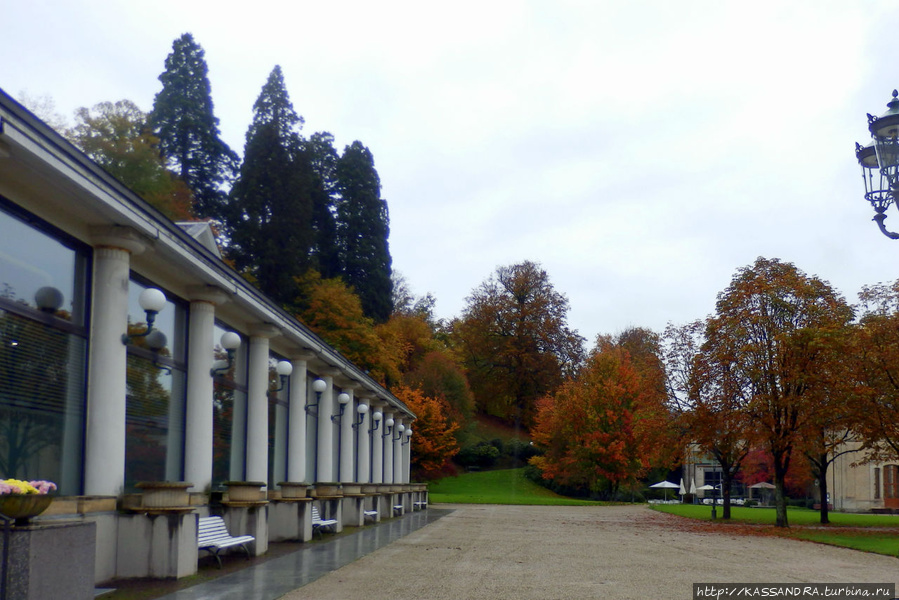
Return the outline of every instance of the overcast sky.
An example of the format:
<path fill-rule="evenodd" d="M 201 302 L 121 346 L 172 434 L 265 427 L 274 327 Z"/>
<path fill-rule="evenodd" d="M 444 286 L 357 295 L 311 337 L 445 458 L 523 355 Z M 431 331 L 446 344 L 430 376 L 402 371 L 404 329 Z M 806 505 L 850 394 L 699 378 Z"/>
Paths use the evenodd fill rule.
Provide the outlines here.
<path fill-rule="evenodd" d="M 0 63 L 0 87 L 12 95 L 51 96 L 59 113 L 69 118 L 77 107 L 127 98 L 149 111 L 173 40 L 188 31 L 205 50 L 216 110 L 224 139 L 241 155 L 254 101 L 272 68 L 280 63 L 295 108 L 307 121 L 303 132 L 331 131 L 340 149 L 357 139 L 372 150 L 390 212 L 392 262 L 418 295 L 434 293 L 439 317 L 459 316 L 471 291 L 500 266 L 530 260 L 542 263 L 554 285 L 570 299 L 570 324 L 589 340 L 636 325 L 661 331 L 667 322 L 682 323 L 708 315 L 736 270 L 762 256 L 780 258 L 826 280 L 853 302 L 862 285 L 899 279 L 899 244 L 878 233 L 854 156 L 854 142 L 869 142 L 865 113 L 882 114 L 899 77 L 898 13 L 893 2 L 565 1 L 460 1 L 445 3 L 377 1 L 210 2 L 204 1 L 35 0 L 10 3 L 2 11 L 5 58 Z M 886 224 L 899 232 L 899 212 L 891 208 Z"/>

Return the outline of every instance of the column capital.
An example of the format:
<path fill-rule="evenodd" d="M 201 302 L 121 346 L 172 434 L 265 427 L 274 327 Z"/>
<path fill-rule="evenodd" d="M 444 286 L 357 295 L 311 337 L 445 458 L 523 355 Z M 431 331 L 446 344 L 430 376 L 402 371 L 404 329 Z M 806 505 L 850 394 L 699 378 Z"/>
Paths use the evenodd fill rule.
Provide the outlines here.
<path fill-rule="evenodd" d="M 250 336 L 253 337 L 269 339 L 281 335 L 281 331 L 278 327 L 271 323 L 258 323 L 252 325 L 249 330 Z"/>
<path fill-rule="evenodd" d="M 216 305 L 220 305 L 228 302 L 231 298 L 232 294 L 223 289 L 213 285 L 195 285 L 187 287 L 188 299 L 192 302 L 204 302 Z"/>
<path fill-rule="evenodd" d="M 289 354 L 289 359 L 293 361 L 303 361 L 307 363 L 315 359 L 316 355 L 312 350 L 304 350 L 293 352 Z"/>
<path fill-rule="evenodd" d="M 132 254 L 139 254 L 143 252 L 148 248 L 150 243 L 147 239 L 132 228 L 124 226 L 111 225 L 113 226 L 92 226 L 89 231 L 91 240 L 94 245 L 99 246 L 122 249 Z"/>

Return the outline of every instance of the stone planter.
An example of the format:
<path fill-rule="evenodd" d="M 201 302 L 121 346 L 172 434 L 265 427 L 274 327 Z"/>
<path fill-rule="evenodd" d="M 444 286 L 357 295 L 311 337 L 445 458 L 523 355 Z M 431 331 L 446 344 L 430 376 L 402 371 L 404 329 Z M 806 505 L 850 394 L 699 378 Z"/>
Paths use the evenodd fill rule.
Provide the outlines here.
<path fill-rule="evenodd" d="M 358 495 L 362 493 L 362 485 L 358 484 L 351 484 L 344 483 L 342 486 L 342 490 L 344 495 Z"/>
<path fill-rule="evenodd" d="M 317 482 L 314 487 L 313 494 L 314 497 L 329 497 L 342 496 L 343 492 L 339 483 L 325 482 Z"/>
<path fill-rule="evenodd" d="M 45 494 L 5 494 L 0 496 L 0 514 L 15 520 L 15 525 L 28 525 L 31 519 L 43 513 L 50 505 L 53 498 Z"/>
<path fill-rule="evenodd" d="M 309 484 L 297 482 L 280 482 L 279 484 L 282 499 L 290 499 L 303 498 L 307 497 L 307 493 L 309 488 Z"/>
<path fill-rule="evenodd" d="M 182 508 L 190 505 L 190 496 L 187 491 L 193 484 L 189 482 L 140 482 L 135 486 L 142 491 L 141 502 L 141 508 L 159 509 L 172 508 Z"/>
<path fill-rule="evenodd" d="M 377 484 L 363 484 L 361 487 L 361 493 L 366 494 L 374 494 L 378 493 L 379 485 Z"/>
<path fill-rule="evenodd" d="M 231 481 L 223 483 L 228 487 L 229 502 L 257 502 L 266 500 L 264 491 L 261 489 L 266 485 L 264 482 L 242 481 Z"/>
<path fill-rule="evenodd" d="M 378 493 L 390 493 L 392 490 L 392 485 L 388 484 L 379 484 L 377 488 Z"/>

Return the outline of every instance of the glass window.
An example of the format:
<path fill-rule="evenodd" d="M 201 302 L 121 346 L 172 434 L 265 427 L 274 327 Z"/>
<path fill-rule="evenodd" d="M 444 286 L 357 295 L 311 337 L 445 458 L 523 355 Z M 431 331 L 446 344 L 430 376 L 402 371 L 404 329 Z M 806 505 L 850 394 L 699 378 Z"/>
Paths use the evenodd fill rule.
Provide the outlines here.
<path fill-rule="evenodd" d="M 167 296 L 167 304 L 157 317 L 154 328 L 166 336 L 160 350 L 152 347 L 151 337 L 133 337 L 128 347 L 127 369 L 126 424 L 126 458 L 125 481 L 126 491 L 136 491 L 135 485 L 142 481 L 180 481 L 183 477 L 184 430 L 186 370 L 184 354 L 187 311 L 184 305 Z M 146 314 L 139 306 L 138 296 L 149 286 L 132 278 L 129 290 L 129 334 L 138 336 L 146 331 Z"/>
<path fill-rule="evenodd" d="M 84 326 L 85 304 L 84 284 L 86 273 L 87 253 L 77 251 L 74 246 L 61 239 L 55 239 L 40 229 L 3 211 L 0 207 L 0 267 L 0 298 L 36 309 L 42 308 L 62 319 Z"/>
<path fill-rule="evenodd" d="M 83 445 L 87 343 L 85 326 L 86 282 L 89 249 L 27 215 L 14 216 L 4 210 L 6 204 L 0 204 L 0 313 L 0 476 L 22 479 L 44 479 L 54 481 L 63 495 L 76 495 L 82 492 Z"/>
<path fill-rule="evenodd" d="M 269 362 L 269 378 L 270 382 L 268 398 L 269 408 L 268 424 L 269 428 L 268 437 L 268 462 L 269 466 L 268 481 L 270 488 L 287 479 L 287 454 L 289 391 L 289 376 L 285 381 L 282 389 L 281 382 L 276 370 L 277 363 L 285 359 L 270 353 Z"/>
<path fill-rule="evenodd" d="M 230 367 L 216 373 L 214 380 L 213 417 L 213 486 L 218 486 L 226 481 L 238 481 L 245 480 L 247 393 L 246 379 L 247 367 L 247 341 L 242 337 L 240 347 L 234 351 L 234 359 Z M 214 337 L 215 341 L 214 354 L 216 362 L 227 361 L 227 353 L 220 345 L 221 336 L 232 328 L 216 323 Z"/>

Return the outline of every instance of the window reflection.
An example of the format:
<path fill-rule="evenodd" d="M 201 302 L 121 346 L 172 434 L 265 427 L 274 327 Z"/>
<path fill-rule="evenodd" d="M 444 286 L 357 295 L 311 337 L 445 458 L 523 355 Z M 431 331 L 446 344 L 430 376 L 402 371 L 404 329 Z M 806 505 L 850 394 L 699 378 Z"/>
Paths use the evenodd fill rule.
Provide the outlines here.
<path fill-rule="evenodd" d="M 234 353 L 234 360 L 229 368 L 216 373 L 214 380 L 213 415 L 213 487 L 218 486 L 226 481 L 237 481 L 245 479 L 247 395 L 246 378 L 247 344 L 243 339 L 241 344 Z M 224 325 L 217 323 L 214 330 L 214 361 L 227 361 L 227 353 L 220 343 L 221 337 L 226 332 L 235 330 Z"/>
<path fill-rule="evenodd" d="M 11 215 L 0 210 L 0 265 L 0 297 L 36 309 L 40 308 L 36 299 L 39 291 L 54 290 L 58 292 L 61 302 L 55 312 L 56 316 L 80 324 L 84 323 L 84 309 L 83 294 L 75 290 L 83 290 L 86 263 L 84 256 L 62 241 L 54 238 Z"/>
<path fill-rule="evenodd" d="M 147 337 L 134 337 L 128 345 L 126 415 L 126 491 L 134 491 L 136 484 L 142 481 L 180 481 L 183 477 L 184 420 L 185 408 L 186 367 L 183 359 L 186 342 L 186 308 L 167 295 L 166 307 L 157 315 L 154 327 L 165 335 L 166 345 L 160 349 L 153 348 Z M 146 313 L 140 308 L 138 297 L 150 285 L 131 279 L 129 290 L 128 334 L 139 334 L 146 332 Z"/>
<path fill-rule="evenodd" d="M 84 320 L 86 266 L 89 256 L 87 249 L 39 223 L 32 225 L 4 211 L 0 204 L 0 361 L 0 476 L 22 479 L 47 479 L 57 483 L 60 495 L 81 494 L 87 344 Z"/>

